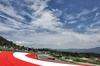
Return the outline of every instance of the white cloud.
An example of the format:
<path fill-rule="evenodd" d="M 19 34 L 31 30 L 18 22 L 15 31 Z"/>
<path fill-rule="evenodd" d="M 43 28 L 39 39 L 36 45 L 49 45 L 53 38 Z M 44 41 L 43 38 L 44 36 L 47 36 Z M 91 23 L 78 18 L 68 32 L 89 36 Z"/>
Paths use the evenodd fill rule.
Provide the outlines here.
<path fill-rule="evenodd" d="M 62 33 L 52 34 L 46 33 L 42 33 L 36 34 L 38 33 L 34 34 L 22 35 L 19 34 L 14 36 L 19 39 L 16 40 L 18 41 L 22 41 L 17 43 L 21 44 L 19 43 L 26 45 L 24 46 L 28 46 L 32 47 L 32 46 L 36 48 L 45 48 L 43 47 L 49 48 L 53 48 L 58 49 L 59 48 L 63 49 L 72 48 L 88 48 L 100 46 L 99 42 L 98 42 L 100 39 L 99 40 L 100 36 L 99 37 L 100 34 L 83 34 L 77 33 L 70 31 L 71 32 L 68 31 L 63 32 L 65 33 L 60 32 Z M 23 39 L 22 38 L 24 38 L 24 42 Z M 35 42 L 36 45 L 34 45 Z M 32 43 L 27 43 L 30 42 Z"/>
<path fill-rule="evenodd" d="M 32 25 L 36 27 L 39 27 L 43 29 L 47 29 L 53 31 L 51 30 L 56 30 L 57 25 L 58 26 L 61 26 L 63 24 L 59 22 L 57 18 L 53 16 L 53 14 L 49 11 L 45 11 L 47 12 L 43 12 L 40 18 L 37 19 L 36 17 L 36 20 L 31 22 Z M 58 29 L 58 28 L 57 27 L 57 29 Z"/>
<path fill-rule="evenodd" d="M 38 16 L 42 14 L 43 10 L 47 7 L 48 7 L 47 2 L 50 0 L 38 0 L 34 1 L 34 2 L 33 6 L 32 4 L 30 8 L 35 10 L 35 12 L 33 12 L 34 17 L 35 16 Z"/>
<path fill-rule="evenodd" d="M 93 23 L 89 26 L 92 27 L 96 25 L 100 25 L 100 21 L 98 21 Z"/>
<path fill-rule="evenodd" d="M 61 45 L 62 43 L 63 42 L 58 42 L 57 45 Z"/>
<path fill-rule="evenodd" d="M 0 23 L 0 31 L 10 31 L 15 29 L 9 27 L 2 23 Z"/>
<path fill-rule="evenodd" d="M 5 25 L 9 27 L 16 28 L 21 28 L 19 27 L 23 24 L 15 20 L 2 15 L 0 15 L 2 17 L 8 19 L 6 20 L 5 21 Z M 13 26 L 12 27 L 12 25 L 13 25 Z"/>
<path fill-rule="evenodd" d="M 100 15 L 100 13 L 97 12 L 95 16 L 96 17 Z"/>
<path fill-rule="evenodd" d="M 100 13 L 98 11 L 95 15 L 93 20 L 95 21 L 100 19 Z"/>
<path fill-rule="evenodd" d="M 93 12 L 98 10 L 98 7 L 96 7 L 92 10 Z"/>
<path fill-rule="evenodd" d="M 70 20 L 72 20 L 76 18 L 77 17 L 75 17 L 71 14 L 66 14 L 65 19 Z"/>
<path fill-rule="evenodd" d="M 85 29 L 88 31 L 100 33 L 100 21 L 97 21 L 91 24 L 90 25 L 90 26 Z"/>
<path fill-rule="evenodd" d="M 54 16 L 58 17 L 62 15 L 62 11 L 58 9 L 52 9 L 53 13 L 53 15 L 56 15 Z"/>
<path fill-rule="evenodd" d="M 68 22 L 69 24 L 73 24 L 77 22 L 75 19 L 74 21 L 70 21 Z"/>
<path fill-rule="evenodd" d="M 77 18 L 82 17 L 80 16 L 89 15 L 87 14 L 91 13 L 91 11 L 86 9 L 83 9 L 77 16 Z"/>
<path fill-rule="evenodd" d="M 85 21 L 89 19 L 86 17 L 80 17 L 79 21 L 80 20 L 81 21 Z"/>
<path fill-rule="evenodd" d="M 34 17 L 32 21 L 31 22 L 31 26 L 36 27 L 34 28 L 46 29 L 52 31 L 56 31 L 61 29 L 58 27 L 62 26 L 62 24 L 57 17 L 58 16 L 53 14 L 54 11 L 51 11 L 44 8 L 48 7 L 47 3 L 48 1 L 49 0 L 43 1 L 38 0 L 30 7 L 32 8 L 36 11 L 32 13 L 34 14 L 32 14 Z M 58 11 L 57 9 L 56 11 Z M 33 8 L 33 6 L 34 6 L 34 7 Z"/>
<path fill-rule="evenodd" d="M 63 29 L 59 28 L 63 25 L 59 20 L 57 17 L 57 15 L 55 15 L 54 16 L 53 11 L 51 11 L 45 8 L 49 6 L 47 4 L 49 0 L 36 0 L 34 1 L 30 0 L 26 0 L 24 1 L 28 3 L 29 2 L 34 3 L 32 5 L 28 5 L 27 6 L 26 9 L 27 7 L 33 9 L 31 10 L 35 10 L 31 13 L 33 14 L 29 14 L 28 12 L 24 11 L 19 12 L 20 13 L 22 14 L 18 14 L 18 12 L 16 9 L 14 9 L 14 8 L 9 2 L 8 5 L 10 6 L 5 6 L 0 4 L 0 9 L 1 7 L 0 11 L 3 12 L 3 13 L 9 15 L 7 16 L 11 16 L 11 17 L 8 17 L 4 15 L 0 15 L 2 17 L 8 20 L 5 20 L 5 24 L 7 27 L 14 28 L 16 31 L 16 28 L 24 31 L 25 30 L 29 29 L 30 32 L 31 30 L 34 31 L 40 29 L 38 30 L 43 29 L 44 29 L 52 31 L 58 31 Z M 31 18 L 32 18 L 30 22 L 27 23 L 29 24 L 24 24 L 24 22 L 26 22 L 24 17 L 22 17 L 26 15 L 29 16 Z M 21 3 L 24 4 L 22 5 L 18 6 L 20 7 L 24 7 L 22 6 L 25 5 L 27 4 L 25 4 Z M 55 11 L 59 11 L 60 12 L 57 8 Z M 11 18 L 12 16 L 13 18 Z"/>
<path fill-rule="evenodd" d="M 26 44 L 31 44 L 31 42 L 25 41 L 16 41 L 15 43 L 18 45 L 26 45 L 24 44 L 28 45 Z"/>
<path fill-rule="evenodd" d="M 85 26 L 82 24 L 81 24 L 76 27 L 79 29 Z"/>
<path fill-rule="evenodd" d="M 16 10 L 11 6 L 6 6 L 0 5 L 1 10 L 0 11 L 1 11 L 6 14 L 14 18 L 16 18 L 14 19 L 10 18 L 3 15 L 0 15 L 2 17 L 7 19 L 8 21 L 5 20 L 6 24 L 4 24 L 10 27 L 17 28 L 24 30 L 26 29 L 24 28 L 27 28 L 31 30 L 35 30 L 39 28 L 43 29 L 52 30 L 57 30 L 61 29 L 56 27 L 63 25 L 61 24 L 63 23 L 59 22 L 59 19 L 55 17 L 57 16 L 53 15 L 53 12 L 49 10 L 45 10 L 46 7 L 48 7 L 47 2 L 50 0 L 39 0 L 33 1 L 29 0 L 34 3 L 34 4 L 30 6 L 29 4 L 29 7 L 34 10 L 36 10 L 31 14 L 33 15 L 31 15 L 26 12 L 22 13 L 25 15 L 25 14 L 31 17 L 32 19 L 32 21 L 28 24 L 30 25 L 22 24 L 24 23 L 22 22 L 26 19 L 24 18 L 20 15 L 18 15 Z M 21 22 L 14 20 L 16 19 L 21 20 L 20 19 L 23 21 L 20 21 Z M 25 1 L 30 2 L 28 0 Z M 22 25 L 24 26 L 21 26 Z"/>
<path fill-rule="evenodd" d="M 55 3 L 62 4 L 63 4 L 63 1 L 61 0 L 54 0 L 57 2 Z"/>
<path fill-rule="evenodd" d="M 0 11 L 12 17 L 15 17 L 16 19 L 25 20 L 22 16 L 18 15 L 15 9 L 11 6 L 4 6 L 0 4 Z"/>
<path fill-rule="evenodd" d="M 71 14 L 66 14 L 64 18 L 67 20 L 72 20 L 79 19 L 79 17 L 81 21 L 85 21 L 89 18 L 85 17 L 84 16 L 88 15 L 93 12 L 98 10 L 98 8 L 96 7 L 92 9 L 84 9 L 80 11 L 80 12 L 75 15 L 75 13 Z M 97 12 L 94 19 L 95 21 L 97 18 L 98 15 L 99 17 L 99 13 Z"/>
<path fill-rule="evenodd" d="M 100 33 L 100 21 L 97 21 L 91 24 L 90 25 L 90 26 L 85 29 L 88 31 L 90 31 Z"/>
<path fill-rule="evenodd" d="M 98 8 L 96 7 L 91 10 L 87 9 L 83 9 L 79 14 L 78 12 L 77 18 L 81 17 L 82 16 L 87 15 L 93 12 L 98 10 Z"/>
<path fill-rule="evenodd" d="M 96 28 L 86 28 L 87 31 L 96 32 L 100 33 L 100 27 Z"/>

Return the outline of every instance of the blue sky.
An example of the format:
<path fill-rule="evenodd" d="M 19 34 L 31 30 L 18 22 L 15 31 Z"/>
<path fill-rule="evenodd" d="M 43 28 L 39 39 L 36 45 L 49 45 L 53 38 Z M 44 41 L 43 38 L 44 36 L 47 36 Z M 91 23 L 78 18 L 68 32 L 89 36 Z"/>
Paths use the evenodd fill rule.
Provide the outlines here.
<path fill-rule="evenodd" d="M 35 48 L 48 48 L 59 49 L 78 48 L 88 48 L 99 47 L 100 45 L 100 1 L 98 0 L 0 0 L 0 35 L 11 41 L 12 41 L 18 45 L 22 45 Z"/>

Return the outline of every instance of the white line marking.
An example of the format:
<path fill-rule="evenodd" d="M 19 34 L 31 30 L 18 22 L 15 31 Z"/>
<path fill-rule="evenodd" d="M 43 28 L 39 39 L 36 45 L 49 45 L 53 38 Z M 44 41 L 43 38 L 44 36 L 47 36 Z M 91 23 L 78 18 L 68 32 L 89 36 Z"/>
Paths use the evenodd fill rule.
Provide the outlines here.
<path fill-rule="evenodd" d="M 15 57 L 21 60 L 31 63 L 44 66 L 83 66 L 81 65 L 75 65 L 71 64 L 73 65 L 69 64 L 65 64 L 59 63 L 48 62 L 40 60 L 35 60 L 37 59 L 30 58 L 24 55 L 30 54 L 28 53 L 24 53 L 16 52 L 12 55 Z"/>

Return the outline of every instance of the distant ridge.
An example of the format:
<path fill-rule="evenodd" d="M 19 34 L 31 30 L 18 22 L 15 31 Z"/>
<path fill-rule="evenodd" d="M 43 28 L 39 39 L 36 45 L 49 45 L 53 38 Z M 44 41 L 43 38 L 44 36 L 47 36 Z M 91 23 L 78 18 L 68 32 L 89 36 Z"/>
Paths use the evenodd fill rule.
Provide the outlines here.
<path fill-rule="evenodd" d="M 79 52 L 85 53 L 89 53 L 87 52 L 92 53 L 100 53 L 100 47 L 96 47 L 96 48 L 84 49 L 56 49 L 56 50 L 68 52 L 76 52 L 81 53 Z"/>

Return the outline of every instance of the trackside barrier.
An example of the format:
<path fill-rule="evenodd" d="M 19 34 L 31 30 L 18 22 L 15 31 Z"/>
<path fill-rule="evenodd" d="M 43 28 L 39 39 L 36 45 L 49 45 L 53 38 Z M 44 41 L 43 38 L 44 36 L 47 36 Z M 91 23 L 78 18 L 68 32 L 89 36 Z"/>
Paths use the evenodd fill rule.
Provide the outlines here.
<path fill-rule="evenodd" d="M 0 51 L 5 51 L 16 52 L 22 52 L 22 51 L 10 50 L 4 49 L 0 49 Z"/>
<path fill-rule="evenodd" d="M 25 52 L 23 51 L 11 50 L 4 49 L 0 49 L 0 51 L 4 51 L 15 52 Z M 31 52 L 26 52 L 29 53 L 33 53 Z"/>

